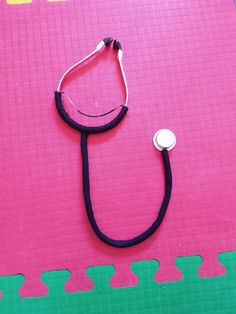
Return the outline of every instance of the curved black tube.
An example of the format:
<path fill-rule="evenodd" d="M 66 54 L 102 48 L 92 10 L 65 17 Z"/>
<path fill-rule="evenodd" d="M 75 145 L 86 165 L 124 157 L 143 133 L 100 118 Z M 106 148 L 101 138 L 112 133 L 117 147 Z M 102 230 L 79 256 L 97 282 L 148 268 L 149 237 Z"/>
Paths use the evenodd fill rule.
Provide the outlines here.
<path fill-rule="evenodd" d="M 83 133 L 100 133 L 111 129 L 117 125 L 118 125 L 121 120 L 123 119 L 126 114 L 129 108 L 125 106 L 121 106 L 121 109 L 118 114 L 114 119 L 107 123 L 101 126 L 93 127 L 95 126 L 86 126 L 78 123 L 70 117 L 63 107 L 61 96 L 61 92 L 56 91 L 55 94 L 55 101 L 58 112 L 61 117 L 68 125 L 77 130 Z"/>
<path fill-rule="evenodd" d="M 172 177 L 171 168 L 170 164 L 168 151 L 165 149 L 161 152 L 162 154 L 165 171 L 165 193 L 163 201 L 159 212 L 155 220 L 149 228 L 139 235 L 131 239 L 125 240 L 118 240 L 112 239 L 105 235 L 100 229 L 97 224 L 96 220 L 94 216 L 90 194 L 89 166 L 88 154 L 88 150 L 87 143 L 88 133 L 83 133 L 82 131 L 81 138 L 82 166 L 83 170 L 83 190 L 86 209 L 89 221 L 94 232 L 102 241 L 111 246 L 119 248 L 124 248 L 133 246 L 142 242 L 153 234 L 158 228 L 161 224 L 165 216 L 171 195 L 172 185 Z"/>

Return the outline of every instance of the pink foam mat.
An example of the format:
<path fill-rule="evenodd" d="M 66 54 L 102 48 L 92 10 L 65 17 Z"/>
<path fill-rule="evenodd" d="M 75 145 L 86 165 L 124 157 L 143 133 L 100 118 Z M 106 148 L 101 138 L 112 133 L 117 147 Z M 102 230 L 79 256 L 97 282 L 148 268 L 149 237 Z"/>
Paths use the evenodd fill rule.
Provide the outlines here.
<path fill-rule="evenodd" d="M 236 217 L 235 202 L 236 180 L 236 17 L 235 6 L 232 0 L 215 0 L 201 1 L 185 0 L 149 1 L 123 0 L 47 2 L 34 0 L 31 4 L 10 5 L 0 0 L 0 89 L 0 122 L 1 126 L 0 147 L 0 193 L 1 205 L 0 234 L 1 244 L 0 275 L 20 273 L 25 274 L 26 282 L 19 293 L 24 296 L 45 294 L 47 289 L 39 280 L 40 272 L 65 268 L 71 270 L 71 278 L 66 287 L 68 291 L 89 289 L 92 285 L 85 273 L 86 266 L 105 264 L 114 264 L 117 270 L 111 281 L 112 286 L 126 286 L 134 284 L 137 280 L 129 268 L 132 261 L 153 258 L 159 260 L 161 266 L 156 275 L 158 281 L 178 280 L 182 275 L 174 266 L 174 257 L 195 254 L 203 256 L 203 264 L 199 272 L 202 277 L 224 273 L 224 268 L 217 261 L 216 256 L 219 252 L 236 249 Z M 89 152 L 91 176 L 91 190 L 95 213 L 100 226 L 105 233 L 114 238 L 127 238 L 142 232 L 154 219 L 162 201 L 164 186 L 161 156 L 152 145 L 153 134 L 160 128 L 171 128 L 177 135 L 177 145 L 170 155 L 173 172 L 173 192 L 167 215 L 160 229 L 148 240 L 134 248 L 117 249 L 106 246 L 92 232 L 86 217 L 82 194 L 81 159 L 79 148 L 80 134 L 68 127 L 57 114 L 54 103 L 54 94 L 59 78 L 68 67 L 94 49 L 100 40 L 107 36 L 119 39 L 123 45 L 124 57 L 123 61 L 130 92 L 129 109 L 127 117 L 116 129 L 100 135 L 89 137 Z M 123 96 L 114 52 L 108 51 L 71 81 L 71 92 L 82 108 L 90 112 L 111 107 L 121 102 Z"/>

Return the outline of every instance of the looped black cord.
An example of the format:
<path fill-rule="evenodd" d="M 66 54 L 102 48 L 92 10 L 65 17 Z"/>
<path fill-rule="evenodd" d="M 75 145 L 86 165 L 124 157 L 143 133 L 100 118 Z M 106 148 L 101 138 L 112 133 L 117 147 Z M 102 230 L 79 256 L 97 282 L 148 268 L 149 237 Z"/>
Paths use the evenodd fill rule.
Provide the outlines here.
<path fill-rule="evenodd" d="M 58 112 L 62 119 L 70 126 L 76 130 L 81 132 L 82 133 L 92 133 L 94 134 L 104 132 L 111 129 L 120 123 L 121 121 L 125 116 L 128 110 L 128 107 L 121 105 L 121 109 L 115 118 L 109 122 L 103 125 L 95 127 L 96 126 L 87 126 L 80 124 L 71 118 L 64 108 L 63 104 L 62 103 L 62 92 L 55 91 L 55 101 Z"/>
<path fill-rule="evenodd" d="M 148 229 L 139 235 L 131 239 L 125 240 L 118 240 L 112 239 L 107 236 L 102 232 L 98 226 L 94 214 L 90 194 L 89 166 L 88 154 L 88 150 L 87 143 L 88 133 L 81 132 L 81 147 L 82 157 L 83 179 L 83 190 L 86 209 L 88 218 L 92 228 L 95 233 L 102 241 L 111 246 L 119 248 L 124 248 L 133 246 L 142 242 L 153 234 L 158 228 L 161 224 L 165 216 L 170 198 L 171 194 L 172 186 L 172 176 L 171 169 L 168 152 L 165 148 L 162 152 L 163 161 L 165 170 L 165 193 L 163 201 L 159 212 L 156 219 Z"/>

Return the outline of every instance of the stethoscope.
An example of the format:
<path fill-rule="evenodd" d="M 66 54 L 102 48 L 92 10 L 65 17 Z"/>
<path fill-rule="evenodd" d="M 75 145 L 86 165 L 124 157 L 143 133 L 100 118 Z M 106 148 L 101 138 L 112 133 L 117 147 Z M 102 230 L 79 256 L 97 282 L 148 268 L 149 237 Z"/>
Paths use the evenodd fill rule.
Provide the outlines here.
<path fill-rule="evenodd" d="M 120 42 L 111 38 L 106 38 L 97 45 L 96 49 L 81 60 L 72 65 L 62 76 L 59 82 L 55 95 L 56 107 L 61 117 L 68 125 L 81 133 L 82 172 L 83 182 L 83 192 L 86 210 L 89 221 L 92 228 L 95 233 L 102 241 L 111 246 L 119 248 L 131 247 L 142 242 L 151 236 L 158 228 L 161 224 L 165 216 L 171 195 L 172 187 L 172 174 L 168 151 L 170 151 L 176 145 L 176 138 L 174 133 L 167 129 L 162 129 L 155 133 L 153 140 L 154 146 L 161 152 L 162 156 L 165 173 L 165 190 L 164 197 L 158 214 L 153 222 L 145 231 L 131 239 L 121 240 L 112 239 L 102 232 L 97 223 L 93 210 L 90 192 L 89 166 L 88 149 L 88 135 L 93 134 L 101 133 L 111 129 L 118 125 L 125 116 L 128 110 L 128 87 L 126 77 L 123 69 L 122 58 L 123 54 Z M 72 119 L 65 109 L 62 103 L 62 86 L 64 81 L 67 77 L 69 75 L 83 63 L 97 54 L 105 48 L 110 46 L 113 41 L 113 47 L 117 52 L 117 57 L 124 85 L 126 95 L 124 104 L 104 113 L 97 115 L 91 115 L 83 112 L 77 109 L 77 112 L 88 117 L 99 117 L 107 115 L 117 110 L 118 114 L 109 122 L 103 125 L 97 126 L 87 126 L 79 123 Z M 71 99 L 67 97 L 73 106 L 74 105 Z"/>

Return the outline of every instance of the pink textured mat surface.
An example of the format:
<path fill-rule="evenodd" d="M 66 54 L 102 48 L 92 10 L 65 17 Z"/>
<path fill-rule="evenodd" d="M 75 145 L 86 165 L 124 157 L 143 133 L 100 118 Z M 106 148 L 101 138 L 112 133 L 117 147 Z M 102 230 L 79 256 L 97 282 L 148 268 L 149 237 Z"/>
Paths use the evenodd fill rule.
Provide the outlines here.
<path fill-rule="evenodd" d="M 0 191 L 1 207 L 0 230 L 1 248 L 0 275 L 23 273 L 27 280 L 20 293 L 25 296 L 44 294 L 47 288 L 38 280 L 42 271 L 66 268 L 71 271 L 71 279 L 66 286 L 69 291 L 89 289 L 92 285 L 85 275 L 86 266 L 112 263 L 118 268 L 111 282 L 112 286 L 133 285 L 137 280 L 128 267 L 132 261 L 153 258 L 158 259 L 161 266 L 156 275 L 156 280 L 177 280 L 181 275 L 174 266 L 173 261 L 176 256 L 198 254 L 203 257 L 204 262 L 199 275 L 208 276 L 224 273 L 224 268 L 216 261 L 216 253 L 236 248 L 236 212 L 235 207 L 236 175 L 236 34 L 236 12 L 233 0 L 217 0 L 199 1 L 185 0 L 149 1 L 123 0 L 49 2 L 36 0 L 29 4 L 9 5 L 0 0 L 0 102 L 1 146 L 0 163 Z M 67 67 L 86 55 L 107 35 L 120 40 L 124 49 L 124 66 L 130 90 L 129 112 L 125 120 L 115 129 L 107 133 L 89 138 L 89 145 L 91 176 L 91 189 L 96 217 L 103 231 L 112 237 L 121 238 L 130 237 L 144 230 L 152 222 L 163 198 L 163 171 L 160 154 L 152 147 L 152 135 L 160 128 L 171 128 L 177 135 L 177 145 L 170 155 L 173 172 L 173 194 L 166 218 L 158 232 L 147 241 L 134 248 L 121 250 L 108 247 L 95 237 L 88 223 L 83 203 L 81 178 L 80 135 L 71 129 L 59 118 L 54 105 L 54 93 L 60 76 Z M 114 55 L 107 51 L 96 65 L 72 82 L 82 109 L 86 108 L 92 112 L 96 108 L 109 108 L 121 102 L 122 97 Z"/>

